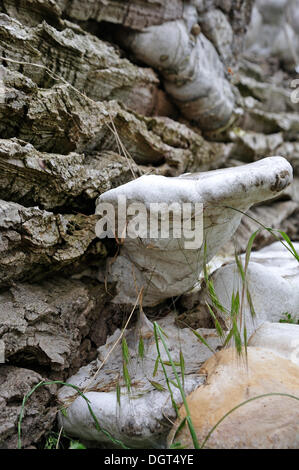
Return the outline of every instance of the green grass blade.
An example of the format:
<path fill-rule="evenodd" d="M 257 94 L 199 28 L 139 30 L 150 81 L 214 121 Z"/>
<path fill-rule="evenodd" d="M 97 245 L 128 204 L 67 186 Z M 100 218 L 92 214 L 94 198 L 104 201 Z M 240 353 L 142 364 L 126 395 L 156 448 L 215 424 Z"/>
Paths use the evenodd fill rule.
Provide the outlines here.
<path fill-rule="evenodd" d="M 183 353 L 180 349 L 180 367 L 181 371 L 182 381 L 183 389 L 185 385 L 185 362 L 183 354 Z"/>
<path fill-rule="evenodd" d="M 124 359 L 123 364 L 123 375 L 126 387 L 128 391 L 129 394 L 131 390 L 131 380 L 127 366 L 127 364 Z"/>
<path fill-rule="evenodd" d="M 250 309 L 251 317 L 254 318 L 256 317 L 256 314 L 253 303 L 249 289 L 247 287 L 246 291 L 248 304 Z"/>
<path fill-rule="evenodd" d="M 192 333 L 209 349 L 212 353 L 215 353 L 215 351 L 208 343 L 196 330 L 192 329 L 191 328 Z"/>
<path fill-rule="evenodd" d="M 281 233 L 277 230 L 267 227 L 262 223 L 253 217 L 238 209 L 234 207 L 230 206 L 222 206 L 238 212 L 244 215 L 250 219 L 252 220 L 270 233 L 275 237 L 277 241 L 281 242 L 285 247 L 297 260 L 299 263 L 299 255 L 295 249 L 289 248 L 288 243 L 286 246 L 283 242 L 275 233 L 275 231 L 278 231 L 283 237 L 285 239 L 284 235 L 286 235 L 285 232 Z"/>
<path fill-rule="evenodd" d="M 148 379 L 148 380 L 153 387 L 157 390 L 162 392 L 167 390 L 166 389 L 163 385 L 162 385 L 159 383 Z"/>
<path fill-rule="evenodd" d="M 108 431 L 101 427 L 95 414 L 91 406 L 89 400 L 81 391 L 77 386 L 60 381 L 41 381 L 35 386 L 24 396 L 18 421 L 18 449 L 22 449 L 21 438 L 21 429 L 25 406 L 28 400 L 31 396 L 38 388 L 42 386 L 59 385 L 69 387 L 73 389 L 83 398 L 87 405 L 89 412 L 93 419 L 95 426 L 98 431 L 103 433 L 109 440 L 115 444 L 122 447 L 124 449 L 129 449 L 119 440 L 114 438 Z"/>
<path fill-rule="evenodd" d="M 242 279 L 242 282 L 245 283 L 245 273 L 243 268 L 242 263 L 238 255 L 235 252 L 235 261 L 239 271 L 240 275 Z"/>
<path fill-rule="evenodd" d="M 67 412 L 66 408 L 62 407 L 60 410 L 61 414 L 66 418 L 67 418 Z"/>
<path fill-rule="evenodd" d="M 242 353 L 242 343 L 241 336 L 237 325 L 237 321 L 234 317 L 233 322 L 233 336 L 236 350 L 239 355 L 243 354 Z"/>
<path fill-rule="evenodd" d="M 179 433 L 185 426 L 187 421 L 186 422 L 186 417 L 184 417 L 182 421 L 180 423 L 178 427 L 175 432 L 173 439 L 173 441 L 174 441 L 176 437 Z"/>
<path fill-rule="evenodd" d="M 240 298 L 239 293 L 238 291 L 235 295 L 233 291 L 232 295 L 231 306 L 231 318 L 233 319 L 237 319 L 239 313 L 240 305 Z"/>
<path fill-rule="evenodd" d="M 167 366 L 170 366 L 171 368 L 171 363 L 168 361 L 163 361 L 163 364 Z M 180 362 L 174 362 L 175 365 L 179 367 L 180 367 Z"/>
<path fill-rule="evenodd" d="M 159 356 L 158 356 L 155 362 L 154 370 L 153 373 L 153 377 L 155 377 L 157 373 L 160 360 Z"/>
<path fill-rule="evenodd" d="M 121 391 L 120 384 L 121 383 L 117 382 L 116 387 L 116 391 L 117 403 L 120 408 L 121 405 Z"/>
<path fill-rule="evenodd" d="M 171 356 L 168 348 L 164 339 L 163 334 L 157 323 L 158 322 L 154 322 L 154 329 L 155 331 L 157 336 L 159 335 L 165 351 L 171 363 L 173 372 L 175 376 L 181 395 L 184 405 L 186 412 L 186 417 L 195 450 L 199 448 L 199 444 L 195 430 L 191 419 L 190 412 L 186 398 L 185 392 L 184 391 L 176 369 Z"/>
<path fill-rule="evenodd" d="M 173 381 L 174 380 L 169 379 L 169 382 L 175 387 L 179 389 L 178 385 Z"/>
<path fill-rule="evenodd" d="M 251 254 L 253 244 L 255 239 L 257 235 L 260 231 L 260 229 L 256 230 L 251 236 L 247 245 L 245 260 L 245 275 L 246 275 L 248 267 Z"/>
<path fill-rule="evenodd" d="M 171 443 L 170 449 L 185 449 L 184 445 L 183 447 L 181 443 L 173 443 L 172 445 Z"/>
<path fill-rule="evenodd" d="M 233 408 L 224 415 L 212 428 L 207 435 L 203 441 L 200 446 L 200 449 L 203 449 L 206 443 L 218 426 L 232 413 L 236 410 L 250 402 L 266 397 L 273 396 L 281 396 L 286 397 L 297 400 L 299 401 L 299 397 L 297 397 L 293 395 L 285 393 L 280 393 L 272 392 L 274 393 L 269 393 L 260 395 L 249 399 L 241 403 Z"/>
<path fill-rule="evenodd" d="M 294 257 L 299 261 L 299 256 L 293 244 L 288 236 L 284 231 L 280 230 L 275 230 L 278 231 L 280 233 L 289 246 L 291 250 Z"/>
<path fill-rule="evenodd" d="M 125 337 L 123 337 L 122 340 L 122 350 L 123 358 L 125 363 L 128 364 L 130 359 L 129 350 Z"/>
<path fill-rule="evenodd" d="M 228 334 L 223 344 L 223 348 L 224 346 L 225 348 L 231 339 L 233 335 L 233 329 L 232 327 Z"/>
<path fill-rule="evenodd" d="M 141 359 L 144 359 L 144 342 L 142 336 L 140 336 L 138 347 L 138 354 Z"/>
<path fill-rule="evenodd" d="M 206 301 L 206 304 L 208 308 L 209 312 L 212 317 L 213 321 L 215 325 L 215 327 L 219 337 L 222 339 L 224 338 L 224 332 L 212 309 L 208 303 Z"/>
<path fill-rule="evenodd" d="M 154 334 L 157 352 L 158 356 L 157 358 L 161 364 L 164 375 L 168 389 L 170 394 L 172 405 L 178 416 L 179 416 L 179 411 L 176 403 L 174 399 L 172 390 L 170 386 L 170 380 L 167 374 L 167 372 L 164 364 L 162 360 L 160 352 L 159 339 L 157 329 L 155 325 L 156 322 L 154 322 Z"/>
<path fill-rule="evenodd" d="M 81 442 L 77 441 L 71 441 L 69 448 L 70 449 L 87 449 Z"/>
<path fill-rule="evenodd" d="M 227 311 L 223 306 L 219 300 L 217 295 L 212 281 L 210 280 L 207 281 L 207 286 L 209 293 L 210 297 L 214 307 L 219 310 L 225 314 L 227 313 Z"/>

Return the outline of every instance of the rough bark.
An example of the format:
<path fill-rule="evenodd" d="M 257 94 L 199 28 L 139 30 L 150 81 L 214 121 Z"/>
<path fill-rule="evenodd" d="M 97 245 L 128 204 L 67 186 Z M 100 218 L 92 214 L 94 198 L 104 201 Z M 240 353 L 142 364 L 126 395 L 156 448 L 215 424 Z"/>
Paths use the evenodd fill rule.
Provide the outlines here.
<path fill-rule="evenodd" d="M 278 155 L 282 155 L 289 160 L 293 167 L 295 175 L 299 173 L 299 142 L 292 142 L 284 141 L 284 134 L 282 131 L 274 133 L 266 134 L 238 128 L 236 128 L 229 133 L 230 138 L 233 143 L 229 150 L 229 155 L 230 159 L 239 159 L 243 162 L 248 162 L 262 158 L 266 155 L 273 156 Z"/>
<path fill-rule="evenodd" d="M 58 2 L 54 0 L 30 0 L 30 4 L 27 0 L 2 0 L 0 6 L 0 12 L 8 15 L 27 25 L 34 26 L 43 22 L 46 18 L 47 23 L 61 29 L 64 23 L 61 20 L 62 11 L 59 7 Z"/>
<path fill-rule="evenodd" d="M 0 448 L 5 449 L 16 449 L 18 444 L 17 426 L 23 398 L 28 393 L 42 380 L 42 376 L 31 370 L 9 366 L 2 366 L 0 369 Z M 56 391 L 55 386 L 43 386 L 36 391 L 28 401 L 25 412 L 22 424 L 22 446 L 26 448 L 37 442 L 46 432 L 50 431 L 56 416 L 57 410 L 54 399 Z"/>
<path fill-rule="evenodd" d="M 234 32 L 234 40 L 233 49 L 235 54 L 238 56 L 243 49 L 244 36 L 247 31 L 248 26 L 250 21 L 254 0 L 216 0 L 214 2 L 216 7 L 223 11 L 227 16 L 228 20 L 231 25 Z"/>
<path fill-rule="evenodd" d="M 213 166 L 217 160 L 223 156 L 224 149 L 222 144 L 209 144 L 201 136 L 184 125 L 168 119 L 152 118 L 137 115 L 126 110 L 115 101 L 103 102 L 94 102 L 67 84 L 57 85 L 48 90 L 40 89 L 28 78 L 18 72 L 11 72 L 2 67 L 3 79 L 6 89 L 5 102 L 0 104 L 1 115 L 0 132 L 2 137 L 7 138 L 17 137 L 34 145 L 36 149 L 45 152 L 61 153 L 66 154 L 73 151 L 80 152 L 90 152 L 94 150 L 105 150 L 120 151 L 120 141 L 137 163 L 145 164 L 147 163 L 156 164 L 168 163 L 170 167 L 178 168 L 180 172 L 192 167 L 199 168 Z M 155 132 L 150 129 L 158 128 L 157 124 L 161 124 L 163 131 L 159 129 Z"/>
<path fill-rule="evenodd" d="M 286 227 L 284 222 L 291 216 L 293 215 L 298 207 L 298 203 L 294 201 L 285 201 L 281 202 L 277 202 L 267 206 L 267 205 L 258 206 L 246 212 L 249 217 L 244 217 L 235 235 L 235 240 L 231 250 L 233 254 L 235 248 L 239 253 L 245 253 L 250 237 L 256 230 L 261 229 L 260 225 L 249 218 L 251 217 L 256 220 L 262 222 L 264 226 L 275 229 L 284 230 Z M 272 234 L 265 230 L 261 230 L 256 237 L 253 244 L 253 249 L 259 249 L 274 242 L 275 240 Z"/>
<path fill-rule="evenodd" d="M 92 360 L 96 353 L 96 348 L 105 342 L 109 329 L 105 328 L 103 322 L 108 319 L 105 313 L 105 305 L 110 297 L 106 291 L 103 284 L 93 281 L 87 282 L 57 276 L 53 279 L 36 284 L 18 283 L 0 295 L 0 336 L 5 345 L 5 357 L 7 361 L 37 370 L 43 370 L 53 377 L 59 378 L 63 373 L 63 377 L 78 369 L 79 366 Z M 95 335 L 94 324 L 98 325 L 99 331 Z"/>
<path fill-rule="evenodd" d="M 277 1 L 261 0 L 257 0 L 253 8 L 252 21 L 249 28 L 247 39 L 247 47 L 249 52 L 257 57 L 264 58 L 275 57 L 279 59 L 283 67 L 292 72 L 299 64 L 299 23 L 298 10 L 299 4 L 298 0 L 281 0 Z"/>
<path fill-rule="evenodd" d="M 148 26 L 159 24 L 182 17 L 183 11 L 183 0 L 173 0 L 170 2 L 163 0 L 135 0 L 126 2 L 119 0 L 102 0 L 96 1 L 92 0 L 88 0 L 83 3 L 79 0 L 58 0 L 58 4 L 65 13 L 74 20 L 80 21 L 95 20 L 99 22 L 104 21 L 121 24 L 136 29 L 142 29 Z"/>
<path fill-rule="evenodd" d="M 54 214 L 50 212 L 43 211 L 36 207 L 32 208 L 26 208 L 16 203 L 1 201 L 0 206 L 1 257 L 0 266 L 0 286 L 9 285 L 11 281 L 41 278 L 52 272 L 56 272 L 66 269 L 70 265 L 77 269 L 84 268 L 88 259 L 95 258 L 99 261 L 106 257 L 107 252 L 101 241 L 96 240 L 95 225 L 97 220 L 96 216 Z"/>
<path fill-rule="evenodd" d="M 0 14 L 0 56 L 28 64 L 26 65 L 10 62 L 9 66 L 11 70 L 22 70 L 23 74 L 34 81 L 40 87 L 49 88 L 60 79 L 64 79 L 73 86 L 94 100 L 102 100 L 117 99 L 134 109 L 146 115 L 152 113 L 156 105 L 158 78 L 152 70 L 135 66 L 126 59 L 122 59 L 112 46 L 70 24 L 61 31 L 58 30 L 44 22 L 32 28 L 26 26 L 4 14 Z"/>
<path fill-rule="evenodd" d="M 117 327 L 121 329 L 129 311 L 123 305 L 112 305 L 116 287 L 95 280 L 99 266 L 106 280 L 106 257 L 115 254 L 114 242 L 104 244 L 95 237 L 95 201 L 104 193 L 143 174 L 178 176 L 185 172 L 197 172 L 249 163 L 271 155 L 282 155 L 288 159 L 299 175 L 298 104 L 291 101 L 290 76 L 282 72 L 278 60 L 266 61 L 249 56 L 241 61 L 240 54 L 252 6 L 253 0 L 85 0 L 0 0 L 0 340 L 4 341 L 8 365 L 0 367 L 0 447 L 16 448 L 17 442 L 16 424 L 23 396 L 43 378 L 66 378 L 96 357 L 96 350 Z M 281 199 L 253 209 L 248 213 L 268 226 L 284 229 L 293 240 L 299 239 L 299 196 L 298 179 Z M 52 426 L 56 410 L 53 399 L 56 390 L 44 388 L 36 392 L 27 404 L 23 425 L 23 445 L 27 447 L 36 444 Z M 207 308 L 198 303 L 198 293 L 190 293 L 181 302 L 182 320 L 192 326 L 214 326 Z M 235 246 L 228 244 L 226 253 L 245 250 L 250 236 L 259 226 L 244 217 Z M 148 42 L 149 51 L 142 47 L 130 48 L 129 38 L 136 37 L 138 42 L 148 31 L 157 32 L 153 40 Z M 253 249 L 273 241 L 268 232 L 262 231 L 256 238 Z M 298 39 L 298 20 L 294 8 L 289 22 Z M 150 310 L 154 316 L 166 315 L 166 303 Z M 184 37 L 172 42 L 169 32 L 182 32 Z M 162 31 L 168 43 L 167 52 L 162 52 Z M 154 39 L 157 45 L 157 57 L 152 58 Z M 186 100 L 185 92 L 192 81 L 193 87 Z M 122 51 L 116 43 L 122 34 Z"/>
<path fill-rule="evenodd" d="M 0 198 L 19 203 L 27 207 L 38 204 L 39 207 L 48 210 L 68 208 L 82 213 L 93 214 L 95 207 L 94 200 L 102 193 L 119 185 L 129 181 L 133 178 L 134 172 L 138 173 L 138 167 L 127 159 L 112 152 L 99 152 L 88 155 L 73 153 L 66 155 L 50 154 L 37 151 L 31 144 L 15 139 L 0 139 Z"/>

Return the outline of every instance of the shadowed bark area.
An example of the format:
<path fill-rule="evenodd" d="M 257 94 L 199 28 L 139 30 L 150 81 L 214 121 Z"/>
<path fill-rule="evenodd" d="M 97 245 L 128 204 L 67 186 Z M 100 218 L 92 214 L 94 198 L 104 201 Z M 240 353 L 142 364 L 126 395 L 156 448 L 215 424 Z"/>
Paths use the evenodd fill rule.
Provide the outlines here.
<path fill-rule="evenodd" d="M 93 281 L 88 284 L 82 280 L 66 279 L 58 275 L 54 279 L 31 284 L 27 283 L 16 283 L 8 290 L 0 294 L 1 314 L 1 337 L 5 344 L 6 358 L 12 363 L 43 371 L 54 378 L 65 377 L 65 371 L 69 369 L 76 370 L 82 363 L 87 362 L 95 356 L 95 346 L 99 346 L 105 339 L 104 332 L 96 337 L 93 333 L 93 326 L 97 321 L 99 306 L 104 317 L 104 307 L 110 297 L 102 286 Z"/>

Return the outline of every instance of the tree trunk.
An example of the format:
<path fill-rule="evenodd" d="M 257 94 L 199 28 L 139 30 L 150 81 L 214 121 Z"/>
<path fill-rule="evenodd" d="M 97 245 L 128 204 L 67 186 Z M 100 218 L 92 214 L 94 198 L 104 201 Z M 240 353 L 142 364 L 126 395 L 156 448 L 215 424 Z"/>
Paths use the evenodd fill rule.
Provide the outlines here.
<path fill-rule="evenodd" d="M 296 105 L 289 100 L 289 77 L 275 60 L 249 61 L 242 56 L 244 39 L 251 15 L 253 0 L 129 0 L 56 0 L 1 0 L 0 5 L 0 316 L 0 339 L 5 348 L 6 365 L 0 368 L 0 447 L 16 448 L 17 442 L 17 420 L 23 396 L 42 378 L 64 379 L 96 357 L 96 350 L 116 328 L 122 326 L 127 309 L 110 303 L 114 286 L 97 277 L 97 267 L 105 265 L 108 256 L 117 255 L 117 242 L 98 239 L 95 234 L 97 198 L 103 193 L 143 174 L 178 176 L 186 172 L 198 172 L 236 165 L 279 153 L 291 161 L 298 177 L 299 147 L 298 137 L 299 123 Z M 56 389 L 49 387 L 38 392 L 30 402 L 23 429 L 25 447 L 35 446 L 53 427 L 56 410 L 52 400 Z M 299 238 L 299 227 L 294 216 L 299 210 L 299 192 L 293 191 L 286 202 L 276 202 L 269 212 L 265 207 L 252 210 L 251 215 L 267 213 L 267 225 L 283 224 L 295 240 Z M 239 250 L 243 252 L 250 229 L 244 224 L 240 229 Z M 274 72 L 283 76 L 280 82 L 272 83 L 269 79 Z M 270 243 L 266 236 L 259 245 Z M 151 313 L 159 314 L 161 306 Z M 273 94 L 277 97 L 274 109 Z"/>

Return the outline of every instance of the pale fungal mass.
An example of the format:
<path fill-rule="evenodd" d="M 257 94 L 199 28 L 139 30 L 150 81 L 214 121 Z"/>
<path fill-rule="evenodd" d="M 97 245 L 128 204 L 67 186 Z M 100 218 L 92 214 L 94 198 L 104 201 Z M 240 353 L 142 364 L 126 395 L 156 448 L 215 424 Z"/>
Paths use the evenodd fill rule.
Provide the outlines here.
<path fill-rule="evenodd" d="M 243 215 L 252 205 L 278 196 L 292 181 L 293 174 L 291 165 L 283 157 L 269 157 L 248 165 L 194 174 L 188 174 L 175 178 L 151 175 L 142 177 L 104 193 L 98 198 L 98 203 L 112 203 L 117 208 L 119 196 L 125 196 L 128 205 L 133 202 L 142 203 L 148 210 L 151 203 L 157 202 L 170 204 L 176 202 L 180 204 L 188 202 L 203 204 L 203 240 L 206 244 L 206 260 L 203 245 L 194 249 L 184 249 L 184 238 L 162 239 L 151 239 L 148 235 L 142 239 L 126 237 L 120 247 L 119 255 L 110 266 L 110 281 L 116 282 L 117 296 L 112 300 L 116 303 L 128 303 L 134 305 L 139 291 L 143 287 L 143 306 L 155 305 L 167 298 L 180 295 L 192 288 L 197 281 L 205 261 L 209 262 L 222 246 L 229 241 L 237 229 Z"/>

